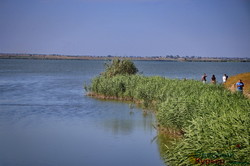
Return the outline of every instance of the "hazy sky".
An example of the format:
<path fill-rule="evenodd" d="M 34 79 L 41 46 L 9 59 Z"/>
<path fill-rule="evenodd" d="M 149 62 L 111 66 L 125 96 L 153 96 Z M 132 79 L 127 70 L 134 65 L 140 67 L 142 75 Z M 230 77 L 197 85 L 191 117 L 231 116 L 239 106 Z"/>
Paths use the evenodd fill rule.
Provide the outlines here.
<path fill-rule="evenodd" d="M 87 55 L 104 56 L 108 55 L 129 56 L 163 56 L 168 55 L 193 56 L 205 56 L 250 57 L 250 0 L 0 0 L 0 53 L 27 53 L 50 54 L 79 55 Z"/>

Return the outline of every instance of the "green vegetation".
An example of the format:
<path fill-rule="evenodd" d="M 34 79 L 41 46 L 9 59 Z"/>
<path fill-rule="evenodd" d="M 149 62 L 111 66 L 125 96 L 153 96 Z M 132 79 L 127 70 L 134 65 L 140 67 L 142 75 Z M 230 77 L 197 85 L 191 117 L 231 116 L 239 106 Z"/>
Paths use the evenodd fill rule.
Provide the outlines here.
<path fill-rule="evenodd" d="M 111 77 L 117 75 L 130 75 L 135 74 L 139 71 L 138 70 L 135 66 L 133 62 L 129 60 L 125 60 L 115 59 L 110 63 L 107 63 L 106 66 L 106 71 L 103 73 L 102 74 L 107 77 Z"/>
<path fill-rule="evenodd" d="M 184 80 L 170 79 L 157 76 L 151 77 L 147 77 L 139 75 L 117 75 L 112 77 L 108 77 L 102 75 L 93 79 L 89 90 L 97 95 L 110 96 L 117 98 L 129 99 L 135 102 L 141 103 L 146 107 L 154 108 L 160 126 L 181 131 L 183 135 L 181 139 L 176 139 L 167 145 L 167 150 L 163 155 L 166 162 L 171 166 L 182 165 L 201 165 L 203 162 L 212 165 L 235 165 L 235 163 L 250 163 L 250 100 L 246 98 L 241 94 L 237 93 L 233 93 L 226 89 L 222 85 L 202 84 L 201 82 L 193 80 Z M 203 154 L 215 154 L 208 157 Z M 221 155 L 223 154 L 231 154 L 229 155 Z"/>

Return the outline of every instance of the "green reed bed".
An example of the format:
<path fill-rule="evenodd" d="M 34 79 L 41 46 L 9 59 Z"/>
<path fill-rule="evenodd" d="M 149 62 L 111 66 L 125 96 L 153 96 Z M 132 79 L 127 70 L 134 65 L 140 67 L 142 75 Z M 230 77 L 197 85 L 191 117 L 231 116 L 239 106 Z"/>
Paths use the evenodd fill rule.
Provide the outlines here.
<path fill-rule="evenodd" d="M 166 162 L 171 166 L 182 165 L 250 165 L 250 100 L 245 98 L 242 94 L 232 93 L 220 85 L 204 84 L 199 81 L 191 80 L 184 80 L 170 79 L 157 76 L 149 77 L 138 75 L 117 75 L 112 77 L 100 76 L 93 79 L 91 85 L 87 88 L 93 93 L 106 96 L 112 96 L 116 98 L 128 98 L 135 101 L 139 101 L 146 107 L 153 107 L 156 113 L 158 122 L 161 126 L 182 131 L 183 137 L 172 142 L 170 146 L 166 145 L 168 148 L 167 152 L 163 155 Z"/>

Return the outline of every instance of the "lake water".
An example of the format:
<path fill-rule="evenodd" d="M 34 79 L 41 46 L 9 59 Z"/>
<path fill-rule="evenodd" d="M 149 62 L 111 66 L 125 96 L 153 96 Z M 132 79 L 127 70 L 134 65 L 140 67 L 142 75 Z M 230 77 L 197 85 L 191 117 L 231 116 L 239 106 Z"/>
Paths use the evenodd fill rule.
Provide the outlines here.
<path fill-rule="evenodd" d="M 156 122 L 154 116 L 150 113 L 145 114 L 141 109 L 135 108 L 131 109 L 128 104 L 120 102 L 102 101 L 85 96 L 85 92 L 83 88 L 83 83 L 90 83 L 91 79 L 104 70 L 104 61 L 70 60 L 22 60 L 0 59 L 0 166 L 67 166 L 71 165 L 78 166 L 164 166 L 164 164 L 160 157 L 159 148 L 157 142 L 153 140 L 157 135 L 157 131 L 152 127 Z M 214 73 L 220 82 L 223 74 L 232 75 L 250 71 L 250 63 L 232 63 L 226 62 L 222 63 L 186 62 L 140 61 L 135 61 L 136 66 L 142 71 L 144 75 L 158 75 L 173 78 L 178 78 L 199 79 L 204 72 L 210 77 Z"/>

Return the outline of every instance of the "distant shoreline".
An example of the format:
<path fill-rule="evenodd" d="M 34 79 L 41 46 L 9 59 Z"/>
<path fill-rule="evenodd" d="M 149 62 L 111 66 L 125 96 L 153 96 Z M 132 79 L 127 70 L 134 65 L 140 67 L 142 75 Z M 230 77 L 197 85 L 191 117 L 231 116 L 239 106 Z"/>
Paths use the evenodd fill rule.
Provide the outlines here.
<path fill-rule="evenodd" d="M 204 57 L 206 58 L 200 57 L 152 57 L 133 57 L 113 56 L 87 56 L 71 56 L 67 55 L 47 54 L 20 54 L 4 53 L 0 53 L 0 59 L 34 59 L 63 60 L 111 60 L 116 58 L 123 59 L 135 60 L 146 61 L 164 61 L 183 62 L 250 62 L 250 58 L 214 58 Z"/>

